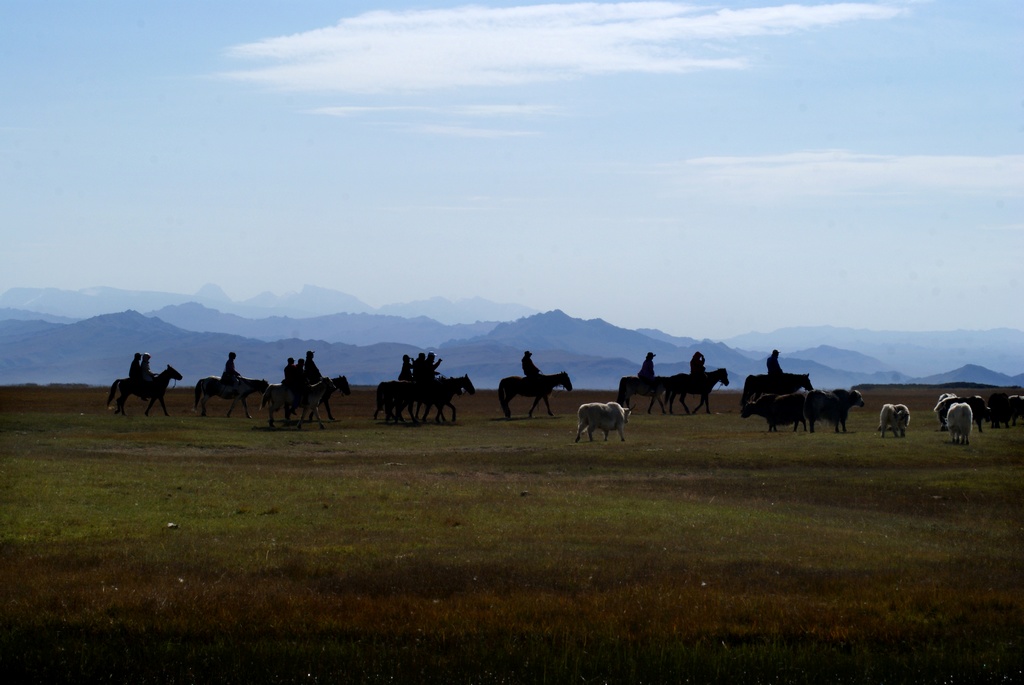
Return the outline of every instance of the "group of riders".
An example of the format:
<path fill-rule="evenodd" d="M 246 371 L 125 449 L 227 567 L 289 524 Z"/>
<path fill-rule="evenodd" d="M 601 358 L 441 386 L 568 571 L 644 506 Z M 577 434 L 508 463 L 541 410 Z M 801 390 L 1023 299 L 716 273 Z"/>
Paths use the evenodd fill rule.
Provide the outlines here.
<path fill-rule="evenodd" d="M 653 388 L 659 384 L 654 369 L 654 361 L 655 353 L 649 351 L 636 376 Z M 704 355 L 696 350 L 690 361 L 690 375 L 692 380 L 698 380 L 702 382 L 707 378 Z M 766 360 L 767 371 L 769 376 L 781 375 L 783 373 L 778 358 L 780 353 L 776 348 Z M 527 359 L 524 356 L 524 372 Z"/>

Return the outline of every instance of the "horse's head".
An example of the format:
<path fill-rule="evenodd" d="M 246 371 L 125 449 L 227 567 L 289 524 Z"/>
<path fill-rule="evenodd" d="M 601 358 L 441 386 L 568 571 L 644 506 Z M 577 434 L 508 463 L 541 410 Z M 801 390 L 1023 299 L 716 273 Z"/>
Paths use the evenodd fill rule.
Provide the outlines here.
<path fill-rule="evenodd" d="M 814 389 L 811 383 L 809 378 L 809 374 L 803 374 L 799 376 L 799 379 L 802 387 L 808 391 L 810 391 Z"/>
<path fill-rule="evenodd" d="M 472 383 L 468 375 L 464 375 L 461 379 L 462 383 L 462 388 L 470 394 L 475 394 L 475 388 Z"/>
<path fill-rule="evenodd" d="M 719 369 L 711 374 L 710 375 L 720 382 L 725 386 L 729 386 L 729 382 L 727 370 L 723 367 L 724 368 Z"/>
<path fill-rule="evenodd" d="M 345 395 L 351 395 L 351 390 L 346 376 L 342 375 L 332 379 L 338 391 Z"/>
<path fill-rule="evenodd" d="M 255 389 L 258 392 L 262 393 L 266 391 L 269 386 L 269 382 L 264 379 L 254 379 L 249 382 Z"/>
<path fill-rule="evenodd" d="M 564 371 L 559 373 L 556 377 L 559 385 L 563 386 L 566 391 L 572 391 L 572 386 L 571 381 L 567 372 Z"/>
<path fill-rule="evenodd" d="M 170 365 L 168 364 L 166 369 L 158 375 L 171 378 L 177 381 L 183 380 L 183 376 L 175 369 Z"/>

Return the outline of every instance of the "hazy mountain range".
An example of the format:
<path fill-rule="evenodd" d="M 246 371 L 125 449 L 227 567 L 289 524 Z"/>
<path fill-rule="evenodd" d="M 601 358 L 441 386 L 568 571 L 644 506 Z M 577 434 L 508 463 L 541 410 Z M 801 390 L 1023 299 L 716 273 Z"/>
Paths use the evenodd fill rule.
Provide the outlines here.
<path fill-rule="evenodd" d="M 1024 385 L 1024 332 L 1012 329 L 923 333 L 885 332 L 825 327 L 789 328 L 763 334 L 751 333 L 720 341 L 675 337 L 653 329 L 630 330 L 616 327 L 600 319 L 582 320 L 557 310 L 540 314 L 521 306 L 476 299 L 453 302 L 438 298 L 374 309 L 347 294 L 306 286 L 300 293 L 284 296 L 262 295 L 240 303 L 231 302 L 217 286 L 207 286 L 193 296 L 101 288 L 79 291 L 17 288 L 0 295 L 0 384 L 40 383 L 78 383 L 105 385 L 125 375 L 134 351 L 149 351 L 156 371 L 169 363 L 182 372 L 189 386 L 201 377 L 220 374 L 228 350 L 238 353 L 238 369 L 246 375 L 278 382 L 287 357 L 300 357 L 312 348 L 322 372 L 346 375 L 352 384 L 369 385 L 397 376 L 402 355 L 433 349 L 444 361 L 439 370 L 449 375 L 469 374 L 478 388 L 496 387 L 501 377 L 519 374 L 523 350 L 530 349 L 543 372 L 567 370 L 578 388 L 614 388 L 622 375 L 635 374 L 647 350 L 655 352 L 658 374 L 689 372 L 688 361 L 696 349 L 706 355 L 708 368 L 728 368 L 732 388 L 740 389 L 745 375 L 765 372 L 764 359 L 773 347 L 781 350 L 784 370 L 810 374 L 817 388 L 847 387 L 865 383 L 974 383 L 1010 387 Z"/>

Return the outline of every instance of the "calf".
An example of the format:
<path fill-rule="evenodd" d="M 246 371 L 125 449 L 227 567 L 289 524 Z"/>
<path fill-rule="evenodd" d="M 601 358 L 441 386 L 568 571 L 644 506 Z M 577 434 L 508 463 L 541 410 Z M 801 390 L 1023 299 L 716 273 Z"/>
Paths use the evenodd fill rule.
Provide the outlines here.
<path fill-rule="evenodd" d="M 887 430 L 891 430 L 894 437 L 905 437 L 906 429 L 909 423 L 910 417 L 909 409 L 904 404 L 884 404 L 881 410 L 878 429 L 883 439 Z"/>
<path fill-rule="evenodd" d="M 990 395 L 988 402 L 988 409 L 990 414 L 991 428 L 999 428 L 1001 423 L 1008 429 L 1010 424 L 1011 408 L 1008 393 L 998 392 Z"/>
<path fill-rule="evenodd" d="M 762 395 L 747 402 L 741 412 L 741 418 L 747 418 L 752 415 L 758 415 L 767 419 L 769 432 L 777 432 L 778 425 L 793 423 L 793 429 L 795 433 L 798 424 L 803 424 L 805 432 L 807 427 L 803 414 L 805 395 L 801 393 L 792 393 L 782 395 L 768 394 Z"/>
<path fill-rule="evenodd" d="M 587 403 L 580 406 L 578 410 L 578 427 L 575 442 L 579 442 L 583 429 L 587 429 L 589 439 L 593 442 L 593 434 L 595 429 L 603 431 L 606 442 L 611 430 L 617 430 L 622 441 L 625 441 L 624 434 L 624 426 L 628 421 L 630 409 L 624 408 L 616 402 L 609 403 Z"/>
<path fill-rule="evenodd" d="M 951 405 L 947 413 L 947 424 L 951 439 L 954 444 L 969 444 L 969 435 L 971 431 L 973 419 L 971 405 L 965 402 L 958 402 Z"/>
<path fill-rule="evenodd" d="M 813 434 L 815 421 L 821 420 L 834 425 L 837 433 L 842 426 L 842 431 L 846 432 L 846 421 L 850 407 L 864 407 L 864 401 L 858 390 L 847 391 L 842 389 L 837 389 L 830 392 L 819 390 L 813 390 L 808 393 L 803 408 L 804 418 L 809 422 L 809 431 Z"/>

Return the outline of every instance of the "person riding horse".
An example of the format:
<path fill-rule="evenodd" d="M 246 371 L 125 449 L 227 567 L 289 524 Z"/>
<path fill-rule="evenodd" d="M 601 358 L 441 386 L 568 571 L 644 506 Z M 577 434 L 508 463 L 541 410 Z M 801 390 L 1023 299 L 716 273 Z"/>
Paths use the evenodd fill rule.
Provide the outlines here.
<path fill-rule="evenodd" d="M 233 387 L 237 385 L 241 375 L 235 368 L 235 364 L 236 352 L 230 352 L 220 379 L 222 385 Z"/>
<path fill-rule="evenodd" d="M 652 387 L 657 385 L 657 380 L 655 374 L 653 358 L 656 356 L 654 352 L 648 352 L 640 370 L 637 375 L 639 379 L 643 381 Z"/>
<path fill-rule="evenodd" d="M 141 365 L 142 353 L 136 352 L 129 368 L 128 377 L 131 383 L 142 390 L 145 382 L 142 375 L 142 367 Z M 142 399 L 146 400 L 150 399 L 147 397 L 142 397 Z"/>
<path fill-rule="evenodd" d="M 412 381 L 414 377 L 413 364 L 412 359 L 407 355 L 403 355 L 403 360 L 402 367 L 397 379 L 401 381 Z"/>
<path fill-rule="evenodd" d="M 690 361 L 690 373 L 692 381 L 699 387 L 703 385 L 706 381 L 707 376 L 705 366 L 705 356 L 699 351 L 696 350 Z"/>
<path fill-rule="evenodd" d="M 425 355 L 421 351 L 416 360 L 412 362 L 412 368 L 413 380 L 419 384 L 427 384 L 435 381 L 438 374 L 437 369 L 442 361 L 440 358 L 436 358 L 434 352 Z"/>
<path fill-rule="evenodd" d="M 780 375 L 783 373 L 778 359 L 779 355 L 779 351 L 775 349 L 766 361 L 767 371 L 770 376 Z"/>
<path fill-rule="evenodd" d="M 148 353 L 144 353 L 141 358 L 139 373 L 139 379 L 145 383 L 151 382 L 155 380 L 155 374 L 153 374 L 150 368 L 150 363 L 151 355 Z"/>
<path fill-rule="evenodd" d="M 321 380 L 323 376 L 314 361 L 314 352 L 310 350 L 306 354 L 304 367 L 303 365 L 304 375 L 307 383 L 311 385 Z"/>
<path fill-rule="evenodd" d="M 524 374 L 527 378 L 532 378 L 541 375 L 541 371 L 535 364 L 532 359 L 532 353 L 529 351 L 525 351 L 521 363 Z"/>

